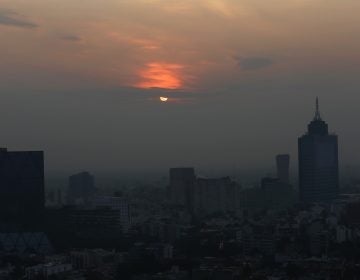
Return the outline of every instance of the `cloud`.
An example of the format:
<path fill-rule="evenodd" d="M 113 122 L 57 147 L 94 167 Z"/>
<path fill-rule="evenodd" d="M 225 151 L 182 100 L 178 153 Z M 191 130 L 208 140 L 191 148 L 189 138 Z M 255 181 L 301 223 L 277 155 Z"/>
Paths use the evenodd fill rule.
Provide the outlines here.
<path fill-rule="evenodd" d="M 33 29 L 38 27 L 38 25 L 32 22 L 28 21 L 24 19 L 16 13 L 12 11 L 8 10 L 0 10 L 0 25 L 2 25 L 13 26 L 22 28 Z"/>
<path fill-rule="evenodd" d="M 235 15 L 234 12 L 234 8 L 229 5 L 226 1 L 212 0 L 211 1 L 207 0 L 203 2 L 206 7 L 211 11 L 228 18 L 232 17 Z"/>
<path fill-rule="evenodd" d="M 161 47 L 156 41 L 144 38 L 140 38 L 138 37 L 121 34 L 117 32 L 109 32 L 107 35 L 114 41 L 119 43 L 123 43 L 138 47 L 147 50 L 157 50 L 161 48 Z"/>
<path fill-rule="evenodd" d="M 235 58 L 242 70 L 256 70 L 271 66 L 272 65 L 275 63 L 272 59 L 265 57 L 235 57 Z"/>
<path fill-rule="evenodd" d="M 75 42 L 81 41 L 83 39 L 79 36 L 75 35 L 65 35 L 60 38 L 63 40 Z"/>
<path fill-rule="evenodd" d="M 147 64 L 145 69 L 143 69 L 139 72 L 139 76 L 142 80 L 136 84 L 135 83 L 135 87 L 140 88 L 147 89 L 151 88 L 174 89 L 178 89 L 182 87 L 183 83 L 181 75 L 181 70 L 185 66 L 178 64 L 161 63 L 155 62 Z"/>

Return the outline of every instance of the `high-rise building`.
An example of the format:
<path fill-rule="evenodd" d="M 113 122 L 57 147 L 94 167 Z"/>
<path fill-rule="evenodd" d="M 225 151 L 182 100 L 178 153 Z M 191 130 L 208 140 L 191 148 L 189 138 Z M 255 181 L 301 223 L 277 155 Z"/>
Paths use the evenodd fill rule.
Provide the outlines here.
<path fill-rule="evenodd" d="M 320 115 L 318 99 L 316 99 L 316 110 L 314 118 L 308 126 L 308 132 L 298 139 L 299 174 L 299 184 L 300 200 L 307 203 L 324 202 L 329 202 L 337 196 L 339 187 L 338 156 L 338 140 L 337 135 L 329 134 L 327 122 L 323 121 Z"/>
<path fill-rule="evenodd" d="M 170 178 L 169 193 L 171 202 L 176 205 L 180 205 L 185 207 L 190 211 L 192 207 L 192 197 L 193 189 L 195 182 L 196 178 L 194 168 L 170 168 Z"/>
<path fill-rule="evenodd" d="M 230 177 L 224 177 L 220 178 L 197 178 L 194 188 L 193 195 L 193 203 L 192 207 L 194 214 L 198 217 L 205 216 L 211 214 L 225 212 L 235 212 L 240 209 L 240 198 L 241 186 L 235 182 L 230 179 Z"/>
<path fill-rule="evenodd" d="M 289 172 L 290 156 L 287 154 L 283 154 L 281 155 L 277 155 L 276 157 L 277 173 L 277 177 L 281 182 L 289 184 Z"/>
<path fill-rule="evenodd" d="M 290 206 L 294 203 L 294 199 L 293 190 L 291 185 L 277 178 L 264 177 L 261 181 L 261 191 L 259 194 L 261 198 L 262 202 L 262 207 L 266 209 L 284 209 Z"/>
<path fill-rule="evenodd" d="M 171 168 L 170 171 L 170 187 L 169 185 L 170 198 L 173 205 L 179 205 L 184 207 L 191 215 L 199 217 L 205 216 L 211 214 L 223 212 L 234 212 L 240 209 L 240 198 L 241 186 L 228 177 L 216 178 L 198 178 L 195 174 L 194 168 Z"/>
<path fill-rule="evenodd" d="M 95 182 L 94 178 L 90 173 L 86 172 L 80 172 L 82 173 L 75 174 L 69 177 L 69 181 L 67 197 L 68 204 L 82 204 L 88 202 L 94 195 L 96 191 Z"/>
<path fill-rule="evenodd" d="M 128 201 L 126 198 L 113 196 L 97 196 L 92 199 L 91 203 L 92 207 L 97 208 L 108 208 L 114 210 L 116 210 L 118 214 L 118 218 L 117 223 L 119 223 L 123 232 L 127 232 L 129 229 L 131 225 L 131 219 L 130 206 Z"/>
<path fill-rule="evenodd" d="M 42 151 L 9 151 L 4 148 L 0 150 L 0 227 L 5 229 L 8 227 L 17 227 L 23 229 L 30 230 L 37 229 L 41 225 L 44 213 L 45 196 L 44 193 L 44 157 Z"/>

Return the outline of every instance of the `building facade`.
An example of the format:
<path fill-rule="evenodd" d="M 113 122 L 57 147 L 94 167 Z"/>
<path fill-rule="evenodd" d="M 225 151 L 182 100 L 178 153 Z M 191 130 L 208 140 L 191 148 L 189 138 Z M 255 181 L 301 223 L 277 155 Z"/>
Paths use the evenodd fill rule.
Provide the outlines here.
<path fill-rule="evenodd" d="M 69 177 L 69 182 L 67 196 L 67 203 L 71 205 L 79 204 L 83 204 L 89 202 L 90 199 L 94 196 L 96 191 L 95 182 L 94 176 L 93 176 L 88 172 L 80 172 Z"/>
<path fill-rule="evenodd" d="M 228 177 L 221 178 L 197 178 L 193 193 L 193 211 L 196 216 L 200 217 L 216 213 L 235 212 L 240 209 L 240 197 L 241 187 L 237 183 L 233 181 Z"/>
<path fill-rule="evenodd" d="M 289 174 L 290 160 L 290 156 L 287 154 L 276 155 L 277 176 L 277 177 L 281 182 L 289 184 Z"/>
<path fill-rule="evenodd" d="M 6 149 L 0 149 L 0 229 L 6 231 L 10 228 L 15 229 L 37 230 L 41 225 L 43 220 L 45 199 L 44 194 L 44 156 L 42 151 L 9 151 Z"/>
<path fill-rule="evenodd" d="M 181 206 L 189 212 L 192 215 L 196 217 L 200 217 L 217 213 L 232 212 L 239 210 L 240 206 L 240 198 L 241 186 L 235 182 L 229 177 L 215 178 L 198 178 L 195 173 L 194 168 L 170 168 L 170 183 L 169 188 L 170 196 L 170 200 L 173 205 Z"/>
<path fill-rule="evenodd" d="M 190 211 L 192 208 L 192 195 L 194 186 L 196 179 L 194 168 L 171 168 L 169 174 L 170 172 L 170 179 L 169 192 L 170 200 L 174 205 L 178 205 L 183 206 Z"/>
<path fill-rule="evenodd" d="M 118 215 L 118 223 L 120 223 L 122 231 L 126 232 L 130 229 L 131 225 L 131 216 L 130 207 L 129 203 L 127 199 L 122 197 L 108 196 L 96 196 L 98 197 L 94 197 L 91 203 L 93 208 L 108 208 L 117 211 Z"/>
<path fill-rule="evenodd" d="M 314 119 L 309 123 L 307 133 L 298 139 L 299 174 L 299 186 L 300 200 L 305 203 L 309 203 L 328 202 L 336 198 L 339 188 L 338 148 L 338 140 L 337 135 L 329 134 L 327 123 L 321 119 L 319 110 L 318 99 L 316 101 L 316 111 Z"/>
<path fill-rule="evenodd" d="M 262 207 L 265 209 L 285 209 L 290 206 L 294 203 L 294 193 L 291 185 L 278 178 L 272 178 L 266 177 L 262 178 L 261 185 L 261 191 L 259 194 L 262 200 Z"/>

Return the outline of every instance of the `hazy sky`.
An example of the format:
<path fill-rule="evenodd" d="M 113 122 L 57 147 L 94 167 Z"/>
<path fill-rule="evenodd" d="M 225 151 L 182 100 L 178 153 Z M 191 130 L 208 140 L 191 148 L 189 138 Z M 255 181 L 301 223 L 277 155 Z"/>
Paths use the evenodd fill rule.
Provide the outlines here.
<path fill-rule="evenodd" d="M 305 130 L 313 115 L 315 97 L 319 95 L 321 111 L 331 130 L 339 135 L 341 165 L 360 163 L 360 127 L 357 122 L 360 118 L 360 0 L 60 0 L 0 0 L 0 105 L 1 145 L 13 149 L 45 149 L 47 167 L 52 170 L 70 170 L 81 169 L 98 170 L 130 168 L 163 168 L 186 165 L 218 167 L 271 166 L 275 154 L 289 152 L 294 162 L 297 158 L 297 139 Z M 169 97 L 168 102 L 160 102 L 159 96 Z"/>

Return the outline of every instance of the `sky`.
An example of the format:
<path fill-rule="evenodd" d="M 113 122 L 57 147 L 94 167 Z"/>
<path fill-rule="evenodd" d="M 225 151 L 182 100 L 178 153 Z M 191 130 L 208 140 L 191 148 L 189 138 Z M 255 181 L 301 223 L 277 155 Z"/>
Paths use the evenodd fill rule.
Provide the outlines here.
<path fill-rule="evenodd" d="M 360 2 L 356 0 L 77 0 L 0 0 L 0 108 L 1 146 L 14 150 L 44 150 L 48 170 L 110 170 L 155 168 L 164 170 L 172 166 L 186 166 L 224 168 L 266 167 L 274 165 L 274 156 L 279 153 L 290 153 L 294 166 L 297 159 L 297 138 L 306 131 L 306 126 L 313 116 L 316 95 L 320 100 L 320 110 L 331 131 L 339 135 L 340 164 L 344 166 L 357 165 L 360 159 L 360 129 L 356 122 L 360 117 L 359 103 L 360 81 Z M 168 98 L 166 102 L 161 101 L 160 97 Z"/>

